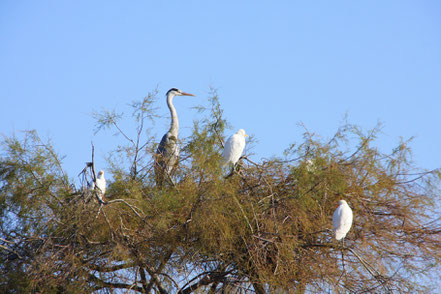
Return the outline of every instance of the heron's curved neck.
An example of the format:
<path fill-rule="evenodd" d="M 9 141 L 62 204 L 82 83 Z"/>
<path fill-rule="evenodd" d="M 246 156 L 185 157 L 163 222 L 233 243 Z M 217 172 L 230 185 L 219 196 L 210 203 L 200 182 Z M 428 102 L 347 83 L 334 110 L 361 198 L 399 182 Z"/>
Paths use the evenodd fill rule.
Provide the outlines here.
<path fill-rule="evenodd" d="M 171 93 L 167 95 L 167 104 L 169 108 L 171 116 L 171 125 L 169 131 L 171 134 L 172 135 L 176 137 L 178 136 L 179 124 L 177 113 L 172 101 L 175 96 L 175 95 Z"/>

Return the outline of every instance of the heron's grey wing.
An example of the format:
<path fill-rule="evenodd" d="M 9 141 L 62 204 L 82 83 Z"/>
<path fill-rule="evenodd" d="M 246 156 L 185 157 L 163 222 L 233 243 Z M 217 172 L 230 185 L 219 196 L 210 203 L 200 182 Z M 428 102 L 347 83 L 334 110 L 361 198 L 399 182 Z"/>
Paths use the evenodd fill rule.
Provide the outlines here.
<path fill-rule="evenodd" d="M 174 156 L 178 156 L 179 154 L 178 146 L 176 137 L 168 133 L 166 134 L 165 134 L 161 140 L 160 144 L 159 144 L 156 152 L 157 154 L 161 154 L 164 158 L 168 158 Z"/>
<path fill-rule="evenodd" d="M 160 154 L 164 156 L 166 153 L 166 147 L 168 139 L 167 140 L 168 133 L 166 133 L 162 138 L 159 144 L 157 149 L 156 154 Z"/>
<path fill-rule="evenodd" d="M 168 172 L 174 167 L 178 160 L 179 154 L 179 148 L 177 142 L 177 138 L 169 133 L 166 133 L 163 137 L 159 145 L 156 153 L 161 156 L 157 159 L 159 164 Z"/>

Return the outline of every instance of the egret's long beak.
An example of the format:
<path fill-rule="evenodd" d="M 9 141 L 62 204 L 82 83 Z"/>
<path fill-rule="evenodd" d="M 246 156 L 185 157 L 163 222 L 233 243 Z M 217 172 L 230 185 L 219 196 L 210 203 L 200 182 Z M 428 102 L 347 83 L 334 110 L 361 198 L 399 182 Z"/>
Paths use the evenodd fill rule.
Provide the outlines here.
<path fill-rule="evenodd" d="M 196 95 L 184 92 L 181 92 L 181 95 L 188 96 L 194 96 Z"/>
<path fill-rule="evenodd" d="M 249 137 L 249 135 L 247 134 L 243 135 L 246 137 Z"/>

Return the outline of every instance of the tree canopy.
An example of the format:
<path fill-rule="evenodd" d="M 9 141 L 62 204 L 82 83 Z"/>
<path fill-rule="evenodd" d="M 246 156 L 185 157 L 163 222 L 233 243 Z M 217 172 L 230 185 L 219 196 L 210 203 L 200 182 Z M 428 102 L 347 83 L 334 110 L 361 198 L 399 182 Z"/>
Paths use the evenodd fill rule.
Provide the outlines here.
<path fill-rule="evenodd" d="M 401 141 L 391 152 L 383 153 L 375 143 L 381 132 L 380 126 L 368 131 L 348 123 L 341 126 L 332 138 L 326 140 L 305 130 L 303 141 L 288 146 L 284 154 L 273 158 L 256 161 L 244 155 L 236 169 L 230 170 L 222 166 L 221 156 L 227 123 L 215 91 L 211 94 L 209 107 L 199 109 L 201 118 L 195 121 L 190 137 L 180 138 L 181 152 L 179 166 L 169 182 L 161 187 L 156 185 L 153 165 L 154 151 L 158 141 L 151 136 L 155 119 L 155 91 L 143 99 L 131 104 L 133 112 L 127 116 L 111 111 L 96 114 L 97 131 L 116 130 L 123 140 L 108 157 L 107 175 L 111 175 L 103 203 L 89 187 L 95 176 L 93 157 L 78 178 L 70 176 L 63 170 L 62 160 L 50 142 L 43 141 L 34 130 L 2 139 L 0 158 L 0 289 L 6 293 L 111 293 L 115 292 L 152 293 L 363 293 L 371 292 L 402 293 L 431 291 L 430 279 L 439 276 L 441 252 L 441 224 L 439 216 L 439 170 L 428 171 L 416 167 L 412 161 L 409 141 Z M 332 215 L 340 199 L 346 200 L 354 212 L 354 223 L 343 243 L 335 240 L 332 230 Z M 131 118 L 135 121 L 135 137 L 130 137 L 120 126 L 120 120 Z"/>

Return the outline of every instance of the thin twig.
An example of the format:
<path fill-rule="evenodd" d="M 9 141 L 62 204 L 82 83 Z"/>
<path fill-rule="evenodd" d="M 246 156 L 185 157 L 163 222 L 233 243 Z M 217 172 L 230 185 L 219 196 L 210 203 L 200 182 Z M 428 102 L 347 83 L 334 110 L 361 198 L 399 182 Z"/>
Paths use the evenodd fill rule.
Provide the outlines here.
<path fill-rule="evenodd" d="M 136 210 L 142 211 L 140 209 L 131 205 L 126 201 L 123 199 L 113 199 L 115 200 L 111 200 L 107 202 L 106 201 L 106 205 L 110 204 L 115 203 L 121 202 L 125 204 L 140 218 L 144 220 L 144 216 L 143 218 Z"/>

